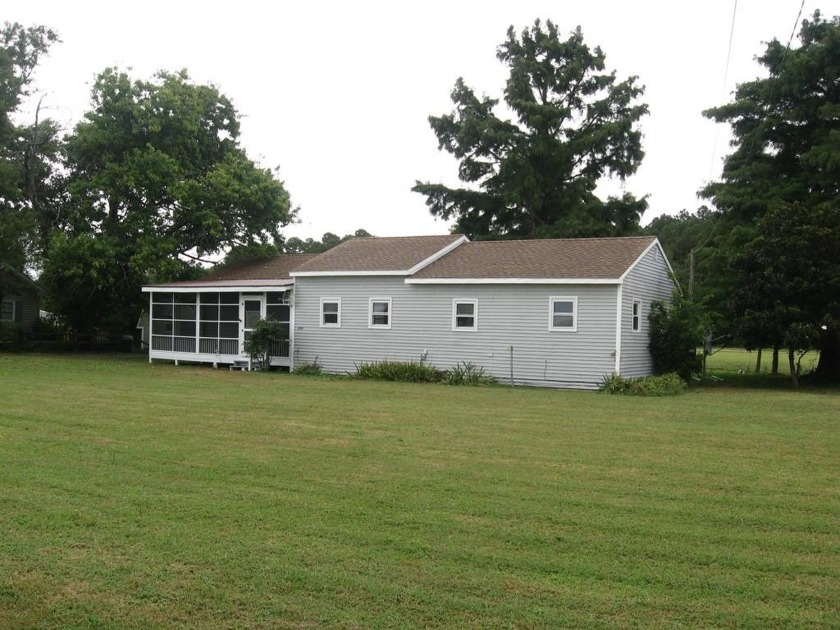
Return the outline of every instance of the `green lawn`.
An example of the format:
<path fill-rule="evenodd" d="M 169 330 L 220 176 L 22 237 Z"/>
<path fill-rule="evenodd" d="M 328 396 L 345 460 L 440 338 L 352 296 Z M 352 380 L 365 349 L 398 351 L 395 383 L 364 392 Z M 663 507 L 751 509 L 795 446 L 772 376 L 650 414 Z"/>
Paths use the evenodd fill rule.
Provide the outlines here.
<path fill-rule="evenodd" d="M 716 352 L 707 358 L 707 368 L 712 374 L 730 372 L 748 374 L 755 374 L 757 352 L 744 350 L 740 348 L 726 348 Z M 816 350 L 804 355 L 801 366 L 804 374 L 816 367 L 819 354 Z M 764 349 L 762 353 L 760 374 L 770 374 L 772 361 L 772 349 Z M 779 354 L 779 373 L 787 378 L 790 372 L 787 352 L 784 348 Z"/>
<path fill-rule="evenodd" d="M 355 628 L 442 627 L 835 628 L 840 626 L 840 397 L 834 392 L 706 388 L 675 397 L 651 399 L 507 387 L 473 388 L 333 380 L 147 363 L 139 358 L 0 356 L 0 628 Z"/>

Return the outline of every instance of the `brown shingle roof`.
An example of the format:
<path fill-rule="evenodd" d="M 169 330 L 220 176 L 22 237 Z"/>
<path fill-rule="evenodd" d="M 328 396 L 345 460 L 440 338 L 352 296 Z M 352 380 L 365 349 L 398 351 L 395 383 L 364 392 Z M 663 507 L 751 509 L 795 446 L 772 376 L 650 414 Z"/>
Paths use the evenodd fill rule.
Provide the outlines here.
<path fill-rule="evenodd" d="M 291 284 L 290 273 L 292 269 L 318 256 L 318 254 L 279 254 L 270 258 L 246 263 L 230 267 L 225 266 L 214 269 L 202 279 L 152 285 L 148 286 L 163 287 L 221 287 L 244 286 L 267 286 Z"/>
<path fill-rule="evenodd" d="M 441 235 L 435 236 L 353 238 L 338 245 L 295 269 L 295 273 L 362 272 L 392 272 L 407 271 L 463 237 L 459 235 Z"/>
<path fill-rule="evenodd" d="M 486 241 L 466 243 L 414 274 L 410 279 L 541 279 L 618 279 L 638 258 L 656 238 L 644 237 L 528 240 L 512 241 Z"/>
<path fill-rule="evenodd" d="M 270 258 L 231 267 L 222 267 L 215 269 L 205 277 L 205 280 L 250 280 L 273 279 L 288 279 L 292 270 L 318 256 L 318 254 L 279 254 Z"/>

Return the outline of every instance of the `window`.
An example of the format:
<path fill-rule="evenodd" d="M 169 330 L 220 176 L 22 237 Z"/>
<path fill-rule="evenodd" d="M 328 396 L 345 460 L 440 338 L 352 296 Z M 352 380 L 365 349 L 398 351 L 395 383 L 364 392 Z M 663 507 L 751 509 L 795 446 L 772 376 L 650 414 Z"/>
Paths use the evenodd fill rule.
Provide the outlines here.
<path fill-rule="evenodd" d="M 385 328 L 387 329 L 391 327 L 391 298 L 371 298 L 370 302 L 369 317 L 369 328 Z"/>
<path fill-rule="evenodd" d="M 466 330 L 477 331 L 477 300 L 458 299 L 453 299 L 453 311 L 452 330 Z"/>
<path fill-rule="evenodd" d="M 321 305 L 320 327 L 340 327 L 341 323 L 341 302 L 340 298 L 321 298 L 320 304 Z"/>
<path fill-rule="evenodd" d="M 577 323 L 577 297 L 552 297 L 550 300 L 550 314 L 549 331 L 568 331 L 572 332 L 576 331 Z"/>
<path fill-rule="evenodd" d="M 632 305 L 632 331 L 637 332 L 641 330 L 641 301 L 637 300 L 633 300 Z"/>
<path fill-rule="evenodd" d="M 12 322 L 16 321 L 17 311 L 17 305 L 15 301 L 11 300 L 3 300 L 0 306 L 0 321 Z"/>

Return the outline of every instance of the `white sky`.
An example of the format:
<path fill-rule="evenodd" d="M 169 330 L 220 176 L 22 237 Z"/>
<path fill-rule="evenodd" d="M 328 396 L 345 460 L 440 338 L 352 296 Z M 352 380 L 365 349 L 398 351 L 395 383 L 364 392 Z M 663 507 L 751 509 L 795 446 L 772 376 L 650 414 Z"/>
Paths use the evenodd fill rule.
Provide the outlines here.
<path fill-rule="evenodd" d="M 728 132 L 700 116 L 702 110 L 728 101 L 736 84 L 754 79 L 761 71 L 753 59 L 773 36 L 787 43 L 802 0 L 739 0 L 737 7 L 731 60 L 725 85 L 726 58 L 735 0 L 684 2 L 677 0 L 512 0 L 425 0 L 421 2 L 328 1 L 198 2 L 148 0 L 136 3 L 54 0 L 36 0 L 5 5 L 0 20 L 50 26 L 62 37 L 36 71 L 36 89 L 46 94 L 51 116 L 70 129 L 87 110 L 93 76 L 108 66 L 130 68 L 133 78 L 149 78 L 155 71 L 187 69 L 194 81 L 215 83 L 232 100 L 242 116 L 241 145 L 264 167 L 280 166 L 280 175 L 299 210 L 300 224 L 285 229 L 286 235 L 319 238 L 327 230 L 342 235 L 362 228 L 381 236 L 446 233 L 449 225 L 430 216 L 422 195 L 409 191 L 416 180 L 457 184 L 456 161 L 440 151 L 426 118 L 451 111 L 450 93 L 459 75 L 478 93 L 500 98 L 506 74 L 494 54 L 511 24 L 520 32 L 537 18 L 553 20 L 565 36 L 580 24 L 586 43 L 604 49 L 608 69 L 616 69 L 619 79 L 637 74 L 651 112 L 642 122 L 646 156 L 638 173 L 627 181 L 626 190 L 638 195 L 648 194 L 650 207 L 642 221 L 700 206 L 696 191 L 720 173 L 721 158 L 728 152 Z M 840 14 L 840 0 L 805 1 L 802 17 L 810 17 L 818 7 L 825 18 Z"/>

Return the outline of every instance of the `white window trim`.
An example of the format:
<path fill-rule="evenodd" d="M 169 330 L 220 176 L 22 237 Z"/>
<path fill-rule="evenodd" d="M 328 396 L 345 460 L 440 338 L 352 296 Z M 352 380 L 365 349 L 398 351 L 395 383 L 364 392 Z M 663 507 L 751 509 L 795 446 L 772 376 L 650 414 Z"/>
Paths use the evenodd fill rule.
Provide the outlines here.
<path fill-rule="evenodd" d="M 322 297 L 320 298 L 319 319 L 320 328 L 341 328 L 341 314 L 342 310 L 341 305 L 341 298 Z M 337 323 L 324 323 L 324 304 L 337 304 Z"/>
<path fill-rule="evenodd" d="M 575 296 L 552 296 L 549 300 L 549 321 L 548 330 L 554 332 L 576 332 L 578 324 L 578 298 Z M 555 302 L 572 302 L 572 311 L 573 325 L 570 327 L 556 327 L 553 325 L 554 321 L 554 306 Z"/>
<path fill-rule="evenodd" d="M 452 303 L 452 331 L 469 331 L 474 332 L 478 330 L 478 300 L 476 299 L 453 298 Z M 473 307 L 473 326 L 469 327 L 463 326 L 457 326 L 457 306 L 460 304 L 471 304 Z"/>
<path fill-rule="evenodd" d="M 391 327 L 393 317 L 392 306 L 392 299 L 383 297 L 369 298 L 368 328 L 375 329 L 390 329 Z M 373 324 L 373 316 L 374 315 L 373 308 L 374 303 L 379 303 L 383 302 L 388 304 L 388 321 L 387 325 L 383 324 Z"/>
<path fill-rule="evenodd" d="M 642 326 L 642 304 L 641 300 L 635 299 L 631 301 L 631 332 L 641 332 Z M 636 314 L 636 308 L 638 305 L 638 314 Z"/>

